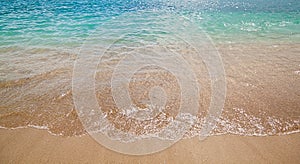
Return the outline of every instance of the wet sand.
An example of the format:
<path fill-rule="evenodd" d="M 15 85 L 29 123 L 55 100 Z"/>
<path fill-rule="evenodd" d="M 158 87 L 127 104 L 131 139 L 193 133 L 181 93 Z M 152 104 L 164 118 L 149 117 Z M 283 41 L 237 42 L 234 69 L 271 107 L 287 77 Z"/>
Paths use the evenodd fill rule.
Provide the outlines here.
<path fill-rule="evenodd" d="M 225 105 L 217 128 L 215 134 L 225 133 L 251 136 L 256 135 L 276 135 L 287 134 L 299 131 L 300 127 L 300 75 L 298 72 L 300 69 L 299 44 L 219 44 L 217 47 L 221 55 L 225 67 L 227 88 Z M 47 128 L 52 134 L 67 136 L 71 136 L 84 134 L 85 132 L 77 115 L 72 98 L 72 71 L 74 60 L 74 54 L 65 54 L 65 57 L 60 54 L 56 54 L 55 60 L 61 60 L 60 65 L 54 65 L 55 69 L 26 78 L 22 78 L 17 80 L 6 80 L 0 82 L 0 126 L 8 128 L 12 128 L 30 126 L 38 126 L 42 128 Z M 209 79 L 203 70 L 200 66 L 199 71 L 199 75 L 202 87 L 200 104 L 202 109 L 208 109 L 209 101 Z M 106 93 L 102 95 L 97 96 L 105 100 L 112 95 L 102 91 L 99 86 L 99 93 Z M 99 76 L 98 83 L 111 82 L 109 78 Z M 196 127 L 190 136 L 196 135 L 200 129 Z M 12 62 L 7 64 L 14 66 L 17 72 L 19 63 L 16 64 Z M 195 65 L 199 66 L 201 62 L 195 60 Z M 206 115 L 198 113 L 201 118 Z M 182 53 L 190 53 L 186 49 Z M 40 63 L 38 58 L 36 63 Z M 28 67 L 32 67 L 29 63 Z M 112 104 L 106 103 L 108 106 Z"/>
<path fill-rule="evenodd" d="M 90 136 L 86 135 L 79 137 L 60 137 L 51 135 L 46 131 L 28 128 L 24 129 L 10 130 L 0 129 L 0 163 L 300 163 L 300 158 L 299 154 L 300 150 L 300 133 L 282 136 L 254 137 L 237 136 L 233 135 L 213 136 L 201 142 L 196 138 L 182 140 L 166 150 L 151 155 L 143 156 L 132 156 L 120 154 L 113 151 L 109 150 L 95 142 Z"/>
<path fill-rule="evenodd" d="M 111 151 L 100 145 L 87 135 L 79 120 L 72 101 L 71 78 L 74 59 L 72 54 L 66 54 L 67 57 L 62 59 L 63 66 L 59 65 L 53 70 L 27 78 L 15 80 L 0 81 L 0 127 L 13 128 L 31 126 L 36 126 L 40 128 L 47 128 L 51 133 L 62 136 L 55 136 L 44 130 L 30 128 L 9 130 L 0 128 L 0 163 L 128 163 L 242 163 L 300 163 L 300 132 L 300 107 L 300 59 L 299 55 L 300 49 L 299 44 L 272 44 L 268 45 L 248 44 L 225 44 L 216 46 L 220 52 L 225 66 L 227 85 L 227 96 L 223 113 L 213 134 L 203 142 L 199 142 L 197 137 L 182 140 L 164 151 L 146 156 L 128 156 Z M 195 128 L 187 135 L 190 137 L 198 134 L 199 129 Z M 57 59 L 63 58 L 58 53 Z M 18 71 L 18 65 L 14 65 Z M 221 133 L 226 135 L 216 135 Z"/>

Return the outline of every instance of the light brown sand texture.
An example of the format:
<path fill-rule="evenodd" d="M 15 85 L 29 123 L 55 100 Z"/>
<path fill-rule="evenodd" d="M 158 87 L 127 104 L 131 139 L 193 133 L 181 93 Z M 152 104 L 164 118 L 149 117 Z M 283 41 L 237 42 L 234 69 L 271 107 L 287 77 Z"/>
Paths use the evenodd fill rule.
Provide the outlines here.
<path fill-rule="evenodd" d="M 8 130 L 0 129 L 0 163 L 299 163 L 300 161 L 300 133 L 283 136 L 255 137 L 248 137 L 227 135 L 221 136 L 212 136 L 201 142 L 196 138 L 182 140 L 166 150 L 151 155 L 143 156 L 130 156 L 117 153 L 106 148 L 100 145 L 87 135 L 80 137 L 59 137 L 50 135 L 48 132 L 35 129 L 26 129 Z"/>
<path fill-rule="evenodd" d="M 299 44 L 275 45 L 241 44 L 221 44 L 216 46 L 221 54 L 226 74 L 227 92 L 223 112 L 212 135 L 203 141 L 199 141 L 197 137 L 191 137 L 198 134 L 199 128 L 192 129 L 187 135 L 192 138 L 182 140 L 165 150 L 157 153 L 145 156 L 130 156 L 114 152 L 100 145 L 89 136 L 84 129 L 77 115 L 72 98 L 72 68 L 74 59 L 66 59 L 68 64 L 45 73 L 35 75 L 31 77 L 14 80 L 0 81 L 0 126 L 7 128 L 17 128 L 12 130 L 6 129 L 0 129 L 0 164 L 5 163 L 172 163 L 295 163 L 300 163 L 300 73 L 300 48 Z M 204 91 L 201 107 L 205 108 L 208 104 L 209 92 Z M 17 127 L 36 126 L 48 128 L 51 133 L 61 136 L 52 135 L 45 130 L 30 128 L 19 128 Z M 97 96 L 101 101 L 110 97 L 101 92 L 103 88 L 99 88 Z M 119 115 L 113 113 L 109 118 L 113 119 Z M 121 127 L 119 128 L 128 132 L 128 126 Z M 99 101 L 101 106 L 110 105 Z M 106 81 L 98 73 L 99 79 Z M 172 92 L 173 87 L 166 86 Z M 132 97 L 139 94 L 132 92 Z M 136 86 L 144 86 L 136 82 Z M 177 102 L 170 102 L 173 106 Z M 171 117 L 177 113 L 170 113 Z M 145 133 L 141 129 L 138 133 Z M 121 125 L 117 122 L 115 126 Z M 136 97 L 137 101 L 141 97 Z"/>

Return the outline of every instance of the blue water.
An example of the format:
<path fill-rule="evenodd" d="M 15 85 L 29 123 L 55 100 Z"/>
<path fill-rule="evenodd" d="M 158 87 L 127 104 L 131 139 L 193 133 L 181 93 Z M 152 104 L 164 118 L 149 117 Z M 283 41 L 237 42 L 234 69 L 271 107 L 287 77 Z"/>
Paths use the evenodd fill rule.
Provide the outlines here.
<path fill-rule="evenodd" d="M 215 0 L 191 0 L 187 1 L 171 0 L 134 0 L 130 1 L 114 0 L 107 1 L 99 0 L 22 0 L 13 1 L 2 0 L 0 3 L 0 47 L 27 45 L 56 46 L 80 46 L 86 37 L 87 37 L 95 30 L 101 28 L 102 24 L 126 13 L 137 14 L 141 11 L 146 11 L 150 14 L 164 11 L 176 15 L 183 15 L 191 20 L 211 36 L 211 38 L 216 42 L 300 42 L 300 0 L 227 0 L 223 1 Z M 129 16 L 127 21 L 130 22 Z M 119 27 L 122 28 L 122 23 Z"/>

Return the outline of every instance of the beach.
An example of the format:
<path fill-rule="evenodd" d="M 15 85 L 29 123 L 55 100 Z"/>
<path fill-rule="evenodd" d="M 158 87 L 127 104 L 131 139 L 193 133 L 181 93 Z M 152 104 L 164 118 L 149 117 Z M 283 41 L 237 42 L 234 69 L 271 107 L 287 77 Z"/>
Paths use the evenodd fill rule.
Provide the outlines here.
<path fill-rule="evenodd" d="M 186 139 L 180 141 L 171 147 L 161 152 L 145 156 L 134 156 L 124 155 L 107 149 L 100 145 L 87 135 L 79 137 L 59 137 L 51 135 L 46 131 L 29 128 L 25 129 L 7 130 L 0 129 L 0 139 L 1 148 L 0 159 L 1 163 L 242 163 L 299 163 L 300 158 L 299 155 L 300 147 L 299 143 L 300 135 L 296 134 L 281 136 L 255 137 L 249 137 L 233 135 L 212 136 L 203 141 L 199 141 L 198 138 Z"/>
<path fill-rule="evenodd" d="M 227 87 L 226 98 L 222 114 L 218 120 L 217 126 L 214 130 L 212 134 L 232 134 L 252 136 L 281 135 L 298 132 L 300 124 L 299 120 L 300 112 L 299 108 L 300 104 L 299 100 L 300 94 L 300 82 L 299 74 L 296 72 L 300 70 L 299 48 L 299 44 L 220 44 L 216 46 L 221 55 L 226 73 L 226 83 Z M 66 136 L 78 136 L 86 133 L 79 118 L 73 102 L 72 93 L 72 73 L 74 60 L 72 53 L 65 56 L 57 55 L 53 57 L 64 62 L 63 66 L 58 65 L 56 69 L 27 78 L 1 82 L 1 92 L 2 100 L 0 125 L 5 128 L 30 127 L 35 127 L 43 129 L 48 129 L 52 134 Z M 199 100 L 201 109 L 198 114 L 199 119 L 195 126 L 188 133 L 187 137 L 198 136 L 201 128 L 201 118 L 205 117 L 205 112 L 209 105 L 209 97 L 211 93 L 209 89 L 208 75 L 204 75 L 206 70 L 201 67 L 198 61 L 195 61 L 200 75 L 199 80 L 203 88 Z M 100 105 L 107 105 L 108 112 L 113 102 L 109 100 L 105 100 L 112 95 L 98 85 L 98 90 L 96 86 L 98 100 Z M 101 71 L 95 80 L 100 84 L 106 86 L 104 82 L 110 83 L 109 76 L 102 76 Z M 111 115 L 112 119 L 119 115 Z M 99 70 L 105 70 L 100 67 Z"/>
<path fill-rule="evenodd" d="M 6 129 L 1 129 L 1 163 L 17 162 L 26 163 L 74 163 L 167 163 L 220 163 L 224 162 L 237 163 L 241 162 L 250 163 L 299 163 L 299 157 L 299 108 L 300 76 L 295 72 L 300 69 L 300 60 L 298 54 L 300 45 L 294 44 L 259 45 L 223 44 L 217 46 L 223 60 L 226 72 L 227 95 L 223 112 L 216 127 L 208 138 L 203 141 L 198 140 L 200 128 L 195 128 L 190 130 L 182 140 L 165 150 L 150 155 L 138 156 L 124 155 L 110 150 L 101 145 L 86 133 L 74 109 L 71 93 L 71 74 L 72 58 L 67 57 L 69 66 L 52 72 L 40 75 L 29 79 L 6 82 L 1 84 L 2 97 L 8 97 L 12 101 L 6 101 L 6 106 L 1 105 L 1 126 Z M 11 89 L 22 89 L 22 88 L 34 91 L 36 87 L 40 94 L 25 96 L 25 100 L 13 101 Z M 10 112 L 18 105 L 19 111 Z M 64 83 L 56 82 L 63 79 Z M 27 95 L 25 90 L 20 92 Z M 32 111 L 30 115 L 25 112 Z"/>
<path fill-rule="evenodd" d="M 20 1 L 16 2 L 4 1 L 0 3 L 0 163 L 299 163 L 300 135 L 300 63 L 299 2 L 294 0 L 265 2 L 257 1 L 191 1 L 186 2 L 152 0 L 130 1 L 51 1 L 34 2 Z"/>

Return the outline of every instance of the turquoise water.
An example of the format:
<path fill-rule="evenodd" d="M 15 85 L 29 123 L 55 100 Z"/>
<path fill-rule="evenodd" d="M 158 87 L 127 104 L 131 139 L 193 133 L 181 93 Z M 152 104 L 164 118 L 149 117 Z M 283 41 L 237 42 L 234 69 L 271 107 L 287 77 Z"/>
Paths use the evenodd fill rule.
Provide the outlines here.
<path fill-rule="evenodd" d="M 124 14 L 130 14 L 135 15 L 142 11 L 151 11 L 147 14 L 153 14 L 163 11 L 179 16 L 183 16 L 187 17 L 205 31 L 216 42 L 254 42 L 258 41 L 275 42 L 300 42 L 300 1 L 296 0 L 256 0 L 252 1 L 248 0 L 225 0 L 227 1 L 192 0 L 188 1 L 168 0 L 139 0 L 129 1 L 113 0 L 109 1 L 95 0 L 88 1 L 86 0 L 59 0 L 61 1 L 52 0 L 48 1 L 44 0 L 22 0 L 14 1 L 2 0 L 0 3 L 0 46 L 3 47 L 26 45 L 45 46 L 80 46 L 86 38 L 95 30 L 101 28 L 102 24 Z M 130 16 L 127 21 L 130 22 Z"/>

